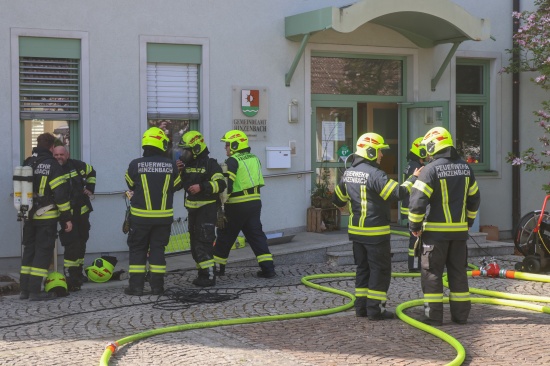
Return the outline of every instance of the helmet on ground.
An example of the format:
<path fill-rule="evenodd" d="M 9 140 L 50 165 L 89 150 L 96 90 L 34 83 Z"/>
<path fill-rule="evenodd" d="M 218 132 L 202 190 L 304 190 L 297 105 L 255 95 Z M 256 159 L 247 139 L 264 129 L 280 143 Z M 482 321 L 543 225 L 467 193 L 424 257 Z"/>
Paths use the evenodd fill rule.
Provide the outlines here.
<path fill-rule="evenodd" d="M 431 155 L 436 153 L 445 148 L 453 146 L 452 136 L 445 128 L 441 127 L 434 127 L 426 133 L 421 142 L 421 144 L 426 146 L 427 153 Z"/>
<path fill-rule="evenodd" d="M 204 141 L 204 138 L 200 132 L 196 131 L 187 131 L 182 137 L 179 146 L 183 149 L 190 149 L 194 156 L 196 156 L 202 152 L 206 149 L 206 145 Z"/>
<path fill-rule="evenodd" d="M 143 133 L 142 143 L 142 147 L 148 146 L 152 146 L 157 148 L 163 151 L 166 151 L 168 147 L 168 142 L 169 140 L 163 130 L 157 127 L 151 127 Z"/>
<path fill-rule="evenodd" d="M 66 277 L 62 273 L 58 272 L 50 272 L 46 278 L 44 284 L 44 290 L 47 292 L 56 292 L 57 295 L 60 296 L 67 294 L 68 288 Z"/>
<path fill-rule="evenodd" d="M 361 135 L 357 141 L 355 154 L 360 156 L 368 160 L 376 160 L 378 156 L 378 150 L 383 149 L 389 148 L 389 145 L 385 144 L 383 137 L 375 133 L 369 132 Z"/>
<path fill-rule="evenodd" d="M 418 137 L 420 138 L 415 139 L 412 144 L 410 150 L 412 153 L 422 159 L 426 158 L 427 154 L 426 147 L 420 143 L 423 139 L 423 137 Z"/>
<path fill-rule="evenodd" d="M 244 149 L 249 147 L 247 135 L 243 131 L 237 130 L 231 130 L 226 132 L 220 140 L 224 142 L 229 143 L 230 151 L 233 152 Z"/>
<path fill-rule="evenodd" d="M 94 260 L 92 265 L 86 268 L 86 272 L 88 277 L 91 281 L 100 283 L 108 281 L 112 277 L 114 269 L 114 265 L 108 261 L 102 258 L 98 258 Z"/>

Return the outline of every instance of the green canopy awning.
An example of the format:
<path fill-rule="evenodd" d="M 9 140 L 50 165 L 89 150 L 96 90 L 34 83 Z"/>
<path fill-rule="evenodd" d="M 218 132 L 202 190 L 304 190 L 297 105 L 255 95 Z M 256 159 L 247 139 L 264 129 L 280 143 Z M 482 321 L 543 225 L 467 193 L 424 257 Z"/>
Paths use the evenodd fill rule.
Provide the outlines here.
<path fill-rule="evenodd" d="M 354 4 L 342 8 L 334 7 L 329 7 L 285 17 L 285 37 L 292 41 L 303 42 L 298 55 L 300 58 L 306 42 L 319 43 L 332 43 L 337 39 L 348 38 L 351 42 L 343 42 L 348 44 L 361 45 L 361 41 L 365 37 L 357 37 L 363 25 L 370 23 L 385 27 L 397 32 L 421 48 L 430 48 L 440 44 L 448 43 L 459 44 L 466 40 L 480 41 L 488 39 L 490 35 L 490 24 L 488 20 L 475 17 L 471 15 L 462 8 L 448 0 L 362 0 Z M 290 70 L 286 80 L 288 86 L 294 70 Z"/>

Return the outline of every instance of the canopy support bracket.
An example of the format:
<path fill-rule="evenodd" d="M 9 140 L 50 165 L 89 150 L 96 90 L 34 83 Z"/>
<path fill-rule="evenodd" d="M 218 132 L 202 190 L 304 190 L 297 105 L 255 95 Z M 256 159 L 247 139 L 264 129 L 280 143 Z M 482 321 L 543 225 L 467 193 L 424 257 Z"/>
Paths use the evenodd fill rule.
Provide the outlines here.
<path fill-rule="evenodd" d="M 456 51 L 461 43 L 462 42 L 455 42 L 450 50 L 443 63 L 439 69 L 436 75 L 431 81 L 431 88 L 432 92 L 436 90 L 437 83 L 438 83 L 444 71 L 450 62 Z"/>
<path fill-rule="evenodd" d="M 310 33 L 306 33 L 303 38 L 299 49 L 288 72 L 288 73 L 285 74 L 285 84 L 287 87 L 290 86 L 290 82 L 292 78 L 299 61 L 303 54 L 305 50 L 305 47 L 310 37 Z"/>

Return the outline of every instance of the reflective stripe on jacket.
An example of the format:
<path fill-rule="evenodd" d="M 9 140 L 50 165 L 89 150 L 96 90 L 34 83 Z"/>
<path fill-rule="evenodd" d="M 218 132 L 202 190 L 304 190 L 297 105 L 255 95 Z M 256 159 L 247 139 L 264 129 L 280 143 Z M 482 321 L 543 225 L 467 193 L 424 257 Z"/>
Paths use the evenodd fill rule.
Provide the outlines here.
<path fill-rule="evenodd" d="M 379 168 L 378 164 L 365 159 L 356 157 L 351 167 L 346 170 L 340 182 L 335 189 L 333 201 L 336 206 L 342 207 L 348 204 L 350 213 L 348 228 L 350 240 L 367 243 L 377 243 L 383 240 L 388 240 L 390 236 L 390 202 L 402 199 L 408 195 L 408 191 L 417 177 L 411 176 L 407 181 L 400 185 L 392 179 L 388 178 L 387 174 Z"/>
<path fill-rule="evenodd" d="M 175 191 L 180 188 L 181 180 L 176 163 L 166 157 L 159 155 L 154 155 L 133 160 L 129 165 L 125 177 L 128 188 L 134 192 L 131 201 L 131 209 L 132 221 L 137 223 L 158 224 L 163 224 L 172 223 L 173 219 L 173 196 Z"/>
<path fill-rule="evenodd" d="M 228 190 L 229 196 L 226 204 L 230 204 L 256 200 L 260 200 L 260 188 L 264 186 L 264 181 L 260 161 L 255 155 L 248 152 L 237 152 L 230 157 L 226 161 L 228 169 Z"/>
<path fill-rule="evenodd" d="M 409 224 L 411 231 L 418 231 L 423 230 L 423 237 L 429 237 L 438 240 L 468 240 L 468 228 L 472 225 L 477 213 L 480 203 L 480 194 L 473 170 L 465 161 L 459 158 L 458 154 L 454 148 L 450 148 L 440 154 L 434 155 L 434 161 L 425 166 L 413 187 L 411 194 L 409 206 Z M 429 204 L 430 208 L 426 218 L 426 210 Z"/>
<path fill-rule="evenodd" d="M 183 189 L 187 191 L 189 187 L 195 184 L 199 184 L 201 189 L 199 193 L 192 195 L 187 195 L 185 202 L 185 207 L 189 209 L 199 208 L 208 204 L 214 204 L 218 202 L 220 193 L 225 189 L 226 183 L 223 174 L 222 169 L 216 160 L 209 157 L 206 149 L 194 160 L 187 164 L 182 171 L 181 176 Z"/>
<path fill-rule="evenodd" d="M 34 213 L 32 218 L 37 223 L 48 223 L 52 220 L 56 220 L 61 216 L 65 222 L 71 219 L 69 187 L 61 167 L 50 151 L 36 147 L 33 150 L 33 155 L 25 160 L 24 165 L 33 166 L 33 185 L 34 203 L 32 212 L 41 207 L 44 207 L 50 204 L 55 204 L 54 208 L 47 211 L 39 216 Z"/>

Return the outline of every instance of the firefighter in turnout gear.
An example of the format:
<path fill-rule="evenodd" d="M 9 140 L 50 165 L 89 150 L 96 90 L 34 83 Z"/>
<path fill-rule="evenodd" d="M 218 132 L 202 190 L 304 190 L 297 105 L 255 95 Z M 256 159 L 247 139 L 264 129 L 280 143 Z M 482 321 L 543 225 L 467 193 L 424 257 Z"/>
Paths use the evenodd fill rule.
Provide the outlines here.
<path fill-rule="evenodd" d="M 240 231 L 242 231 L 256 257 L 261 270 L 257 272 L 258 277 L 267 278 L 272 278 L 276 276 L 275 268 L 272 255 L 268 247 L 267 238 L 263 230 L 260 217 L 262 204 L 260 196 L 260 188 L 264 186 L 261 164 L 257 156 L 251 153 L 246 134 L 239 130 L 230 130 L 220 140 L 226 144 L 228 185 L 227 190 L 228 198 L 225 204 L 225 213 L 227 221 L 223 228 L 218 227 L 216 243 L 214 249 L 214 259 L 220 266 L 220 275 L 223 273 L 232 246 L 235 242 Z"/>
<path fill-rule="evenodd" d="M 425 317 L 421 320 L 430 325 L 441 325 L 443 318 L 443 290 L 442 277 L 446 266 L 450 290 L 449 301 L 452 321 L 459 324 L 466 324 L 471 306 L 468 281 L 466 270 L 468 229 L 472 226 L 480 204 L 480 195 L 472 168 L 460 158 L 453 144 L 451 134 L 443 127 L 435 127 L 426 133 L 421 143 L 426 146 L 427 153 L 434 158 L 423 170 L 412 188 L 409 205 L 409 223 L 411 232 L 416 236 L 421 236 L 422 242 L 421 267 L 421 283 L 424 296 Z M 429 213 L 425 212 L 429 204 Z"/>
<path fill-rule="evenodd" d="M 348 205 L 350 213 L 348 228 L 349 239 L 353 242 L 353 253 L 356 266 L 355 301 L 356 316 L 375 320 L 394 319 L 394 314 L 385 308 L 391 277 L 390 217 L 390 205 L 391 201 L 401 200 L 408 195 L 408 186 L 412 186 L 422 168 L 418 169 L 401 185 L 387 176 L 385 172 L 380 169 L 379 165 L 383 156 L 382 149 L 390 148 L 385 143 L 383 137 L 375 133 L 364 133 L 357 141 L 357 149 L 351 166 L 345 171 L 340 183 L 336 186 L 333 202 L 336 206 L 341 207 Z"/>
<path fill-rule="evenodd" d="M 209 157 L 209 151 L 204 141 L 203 135 L 196 131 L 189 131 L 183 135 L 179 147 L 183 150 L 178 165 L 181 171 L 182 188 L 186 191 L 185 206 L 188 211 L 188 225 L 190 237 L 191 253 L 198 269 L 198 276 L 193 280 L 193 284 L 200 287 L 215 286 L 215 281 L 213 251 L 213 244 L 216 238 L 215 227 L 219 202 L 219 195 L 226 187 L 222 169 L 215 159 Z"/>
<path fill-rule="evenodd" d="M 96 172 L 92 166 L 82 161 L 69 158 L 69 152 L 65 146 L 58 146 L 54 148 L 53 154 L 62 168 L 70 188 L 72 216 L 73 230 L 69 233 L 65 233 L 63 230 L 59 232 L 60 241 L 64 248 L 64 265 L 66 278 L 69 291 L 78 291 L 84 282 L 87 282 L 88 278 L 83 273 L 83 267 L 86 248 L 86 244 L 89 238 L 90 224 L 89 218 L 90 214 L 93 209 L 91 204 L 90 197 L 95 192 L 96 176 Z"/>
<path fill-rule="evenodd" d="M 423 167 L 427 154 L 425 146 L 420 144 L 423 138 L 422 136 L 413 141 L 409 152 L 407 156 L 408 163 L 403 174 L 403 181 L 404 181 L 413 174 L 416 169 Z M 415 245 L 417 238 L 410 231 L 408 258 L 408 268 L 409 272 L 419 272 L 420 268 L 418 262 L 419 258 L 415 256 Z M 402 200 L 400 211 L 402 218 L 408 219 L 409 209 L 408 210 L 409 202 L 409 198 L 408 196 Z"/>
<path fill-rule="evenodd" d="M 66 233 L 70 232 L 72 228 L 70 205 L 69 187 L 61 167 L 52 154 L 54 148 L 55 138 L 52 134 L 46 133 L 37 136 L 37 147 L 33 148 L 33 155 L 26 159 L 24 164 L 33 167 L 33 186 L 34 204 L 29 214 L 29 219 L 24 221 L 23 236 L 23 244 L 24 248 L 20 276 L 20 299 L 29 299 L 33 301 L 49 300 L 56 297 L 56 292 L 41 292 L 42 281 L 48 274 L 48 269 L 52 260 L 57 232 L 57 224 L 59 220 Z"/>
<path fill-rule="evenodd" d="M 131 200 L 130 225 L 127 242 L 129 249 L 129 287 L 124 290 L 125 294 L 139 296 L 143 295 L 144 285 L 147 269 L 147 260 L 149 263 L 149 282 L 153 296 L 164 293 L 164 278 L 166 271 L 165 248 L 169 241 L 173 219 L 173 200 L 174 192 L 180 188 L 181 179 L 177 165 L 166 154 L 168 139 L 163 131 L 157 127 L 151 127 L 144 134 L 142 139 L 143 157 L 134 160 L 130 163 L 125 176 L 127 185 L 133 193 Z"/>

